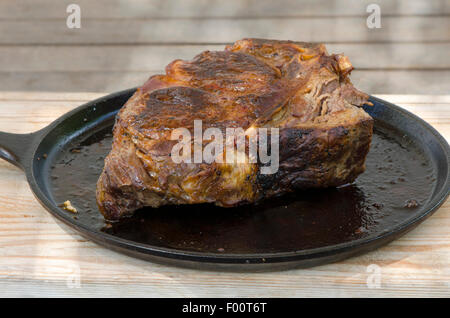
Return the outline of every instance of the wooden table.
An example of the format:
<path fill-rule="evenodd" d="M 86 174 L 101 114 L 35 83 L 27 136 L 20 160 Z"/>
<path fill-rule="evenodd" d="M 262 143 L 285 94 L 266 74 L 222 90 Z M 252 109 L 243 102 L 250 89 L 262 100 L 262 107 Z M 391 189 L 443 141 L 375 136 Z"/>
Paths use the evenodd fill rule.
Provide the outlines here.
<path fill-rule="evenodd" d="M 0 131 L 23 133 L 37 130 L 71 109 L 87 101 L 111 92 L 139 85 L 150 75 L 162 71 L 166 64 L 176 58 L 190 58 L 202 50 L 222 49 L 224 45 L 242 37 L 258 37 L 325 42 L 330 52 L 345 52 L 356 68 L 351 79 L 358 88 L 404 107 L 423 118 L 450 140 L 450 0 L 429 1 L 409 0 L 396 1 L 324 0 L 294 1 L 244 0 L 127 1 L 123 0 L 31 1 L 0 1 Z M 256 274 L 223 273 L 189 270 L 159 265 L 127 257 L 94 244 L 50 216 L 33 197 L 22 172 L 4 161 L 0 161 L 0 296 L 152 296 L 156 297 L 213 296 L 249 297 L 336 296 L 450 296 L 450 202 L 446 202 L 433 216 L 407 235 L 376 251 L 338 263 L 308 269 Z M 74 2 L 80 5 L 82 12 L 82 29 L 67 29 L 66 24 L 66 5 Z M 370 3 L 379 3 L 382 10 L 382 29 L 366 28 L 366 6 Z M 380 289 L 369 286 L 371 263 L 380 267 Z"/>

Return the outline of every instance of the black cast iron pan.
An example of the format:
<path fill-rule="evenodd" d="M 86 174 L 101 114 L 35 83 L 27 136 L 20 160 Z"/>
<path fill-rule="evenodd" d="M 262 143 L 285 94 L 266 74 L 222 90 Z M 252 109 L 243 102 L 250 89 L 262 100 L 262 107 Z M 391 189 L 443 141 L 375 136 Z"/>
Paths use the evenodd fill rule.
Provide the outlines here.
<path fill-rule="evenodd" d="M 449 145 L 439 133 L 421 119 L 397 106 L 376 98 L 371 98 L 374 106 L 364 108 L 375 120 L 375 133 L 366 164 L 366 171 L 353 184 L 331 189 L 304 191 L 266 201 L 261 204 L 229 209 L 215 207 L 211 205 L 171 206 L 158 209 L 143 209 L 134 217 L 115 224 L 106 224 L 95 206 L 95 184 L 103 165 L 103 159 L 109 151 L 112 138 L 111 129 L 117 112 L 136 89 L 130 89 L 92 101 L 66 114 L 42 130 L 29 134 L 12 134 L 0 132 L 0 157 L 23 169 L 34 195 L 49 212 L 81 234 L 106 247 L 134 256 L 163 263 L 202 269 L 245 271 L 263 271 L 313 266 L 336 261 L 372 250 L 397 238 L 416 226 L 443 204 L 449 194 Z M 69 199 L 78 211 L 76 215 L 61 208 L 61 203 Z"/>

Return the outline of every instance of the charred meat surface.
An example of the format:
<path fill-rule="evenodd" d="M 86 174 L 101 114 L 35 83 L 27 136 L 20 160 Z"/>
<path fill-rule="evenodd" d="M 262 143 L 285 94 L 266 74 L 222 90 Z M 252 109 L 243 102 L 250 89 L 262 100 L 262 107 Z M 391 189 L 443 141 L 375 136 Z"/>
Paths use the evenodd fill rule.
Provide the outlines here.
<path fill-rule="evenodd" d="M 169 204 L 193 204 L 210 202 L 220 206 L 229 207 L 245 203 L 251 203 L 298 189 L 332 187 L 352 182 L 365 168 L 364 163 L 372 139 L 373 119 L 360 107 L 367 102 L 369 96 L 354 88 L 348 77 L 353 68 L 347 57 L 340 54 L 328 54 L 324 45 L 298 42 L 255 39 L 243 39 L 219 52 L 204 51 L 190 61 L 175 60 L 166 67 L 166 74 L 152 76 L 128 101 L 117 115 L 111 153 L 105 158 L 105 165 L 97 185 L 97 203 L 106 220 L 115 220 L 132 215 L 134 211 L 145 206 L 157 207 Z M 171 156 L 171 150 L 177 141 L 170 140 L 173 129 L 185 128 L 193 132 L 194 120 L 201 120 L 203 131 L 212 126 L 223 131 L 227 128 L 240 127 L 246 130 L 256 128 L 279 128 L 279 168 L 275 174 L 261 174 L 261 163 L 175 163 Z"/>

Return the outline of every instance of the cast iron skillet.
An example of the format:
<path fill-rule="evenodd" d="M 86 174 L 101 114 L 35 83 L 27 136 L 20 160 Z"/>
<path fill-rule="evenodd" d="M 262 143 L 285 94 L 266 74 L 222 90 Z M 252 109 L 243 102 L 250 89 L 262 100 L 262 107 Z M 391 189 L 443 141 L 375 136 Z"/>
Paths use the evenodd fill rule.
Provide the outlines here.
<path fill-rule="evenodd" d="M 334 189 L 300 192 L 255 206 L 227 209 L 204 205 L 167 207 L 150 211 L 139 211 L 135 217 L 116 224 L 105 224 L 95 206 L 95 181 L 103 163 L 101 159 L 106 155 L 111 137 L 104 132 L 110 132 L 116 113 L 136 89 L 129 89 L 89 102 L 64 115 L 42 130 L 29 134 L 13 134 L 0 132 L 0 157 L 24 170 L 33 193 L 42 205 L 57 218 L 88 238 L 111 249 L 133 256 L 167 264 L 204 269 L 243 271 L 264 271 L 313 266 L 336 261 L 372 250 L 397 238 L 416 226 L 443 204 L 449 194 L 449 145 L 439 133 L 421 119 L 397 106 L 371 96 L 374 106 L 364 108 L 375 120 L 376 133 L 367 162 L 367 171 L 357 179 L 355 184 Z M 77 216 L 59 207 L 64 199 L 72 200 L 80 212 Z"/>

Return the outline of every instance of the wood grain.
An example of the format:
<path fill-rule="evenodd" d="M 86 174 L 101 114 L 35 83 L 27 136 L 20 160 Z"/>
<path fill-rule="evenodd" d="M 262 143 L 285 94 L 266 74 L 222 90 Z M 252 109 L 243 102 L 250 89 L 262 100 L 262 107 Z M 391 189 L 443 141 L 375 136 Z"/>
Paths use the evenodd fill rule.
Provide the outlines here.
<path fill-rule="evenodd" d="M 235 19 L 216 19 L 212 18 L 198 19 L 141 20 L 137 19 L 83 19 L 81 29 L 69 29 L 66 25 L 66 18 L 34 21 L 26 19 L 2 20 L 0 24 L 0 44 L 6 45 L 55 44 L 152 44 L 189 43 L 199 43 L 220 44 L 233 42 L 239 39 L 247 37 L 285 39 L 310 42 L 349 43 L 364 43 L 385 42 L 389 43 L 418 42 L 448 42 L 450 31 L 450 19 L 446 16 L 416 16 L 384 17 L 382 29 L 369 29 L 366 24 L 367 17 L 348 17 L 336 18 L 332 17 L 278 18 L 253 19 L 249 18 Z"/>
<path fill-rule="evenodd" d="M 69 46 L 45 46 L 33 45 L 31 46 L 0 46 L 0 71 L 5 72 L 64 72 L 87 71 L 111 71 L 134 72 L 138 71 L 157 72 L 163 71 L 166 65 L 176 59 L 184 59 L 189 60 L 201 52 L 208 50 L 215 51 L 224 49 L 224 45 L 181 45 L 161 46 L 149 45 L 137 46 L 115 45 Z M 445 69 L 450 70 L 450 59 L 447 58 L 450 51 L 450 43 L 437 43 L 426 45 L 414 43 L 384 44 L 325 44 L 329 53 L 343 53 L 348 56 L 355 68 L 359 70 L 385 69 L 396 70 L 441 70 Z"/>
<path fill-rule="evenodd" d="M 249 17 L 260 18 L 277 16 L 282 17 L 292 16 L 296 17 L 345 16 L 367 16 L 366 11 L 367 5 L 375 2 L 371 0 L 282 0 L 278 1 L 266 0 L 152 0 L 135 0 L 131 2 L 126 0 L 77 0 L 76 2 L 81 8 L 82 16 L 86 18 L 117 19 L 137 18 L 154 19 L 183 18 L 198 18 L 211 17 L 215 18 L 228 17 Z M 48 0 L 15 0 L 15 1 L 0 1 L 0 19 L 53 19 L 65 16 L 66 7 L 74 1 L 67 0 L 56 1 Z M 384 15 L 441 15 L 450 13 L 450 0 L 432 0 L 425 3 L 421 0 L 378 0 L 374 3 L 379 4 Z"/>
<path fill-rule="evenodd" d="M 224 44 L 243 37 L 263 37 L 304 41 L 325 42 L 330 52 L 345 52 L 357 69 L 352 75 L 356 86 L 370 93 L 407 94 L 447 94 L 450 83 L 450 64 L 448 56 L 450 37 L 449 0 L 427 1 L 377 1 L 382 10 L 382 29 L 368 29 L 366 24 L 368 0 L 299 1 L 293 0 L 274 2 L 269 0 L 223 1 L 218 0 L 156 1 L 135 0 L 132 4 L 124 0 L 79 1 L 82 11 L 82 29 L 68 29 L 65 22 L 66 16 L 65 8 L 71 1 L 57 1 L 45 0 L 35 1 L 20 0 L 14 1 L 0 1 L 0 89 L 4 91 L 73 91 L 110 92 L 140 85 L 150 75 L 161 72 L 166 64 L 176 58 L 190 59 L 200 51 L 222 49 Z"/>
<path fill-rule="evenodd" d="M 104 296 L 129 297 L 133 296 L 156 297 L 213 297 L 218 296 L 241 297 L 298 297 L 302 296 L 351 297 L 421 297 L 448 297 L 450 292 L 450 205 L 447 201 L 434 215 L 410 233 L 384 247 L 372 252 L 337 263 L 308 269 L 268 273 L 225 273 L 182 269 L 150 263 L 125 256 L 101 247 L 83 238 L 71 229 L 57 221 L 46 212 L 33 197 L 23 174 L 20 170 L 4 161 L 0 161 L 0 296 L 79 296 L 83 297 Z M 0 93 L 0 130 L 20 133 L 29 132 L 44 126 L 65 112 L 90 99 L 100 97 L 103 93 L 10 92 Z M 399 104 L 420 116 L 437 128 L 449 141 L 450 135 L 450 96 L 392 95 L 378 96 Z M 381 267 L 381 287 L 374 289 L 367 288 L 368 275 L 367 268 L 371 263 Z M 80 275 L 80 289 L 74 281 L 77 271 Z"/>
<path fill-rule="evenodd" d="M 161 73 L 162 69 L 153 71 L 85 71 L 19 72 L 0 72 L 0 89 L 4 91 L 44 91 L 75 92 L 79 91 L 92 92 L 114 92 L 141 85 L 152 75 Z M 371 94 L 385 94 L 389 93 L 404 94 L 447 94 L 450 81 L 450 70 L 356 70 L 351 73 L 351 80 L 357 88 Z"/>

